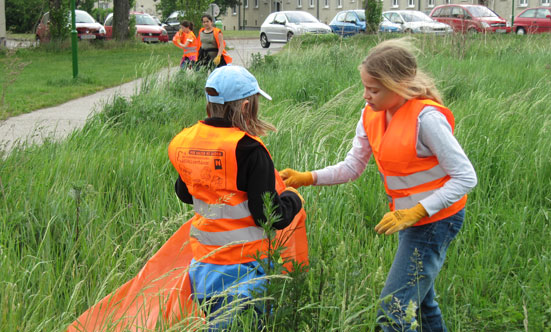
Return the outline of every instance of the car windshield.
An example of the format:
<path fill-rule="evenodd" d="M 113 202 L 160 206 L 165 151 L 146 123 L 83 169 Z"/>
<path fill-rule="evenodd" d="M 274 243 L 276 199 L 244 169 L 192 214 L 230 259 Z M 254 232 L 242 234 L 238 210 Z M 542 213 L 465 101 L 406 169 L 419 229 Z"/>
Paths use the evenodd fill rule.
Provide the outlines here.
<path fill-rule="evenodd" d="M 95 23 L 95 21 L 89 14 L 85 12 L 75 11 L 75 23 Z"/>
<path fill-rule="evenodd" d="M 313 16 L 309 14 L 300 12 L 293 12 L 291 13 L 286 13 L 287 18 L 290 23 L 318 23 L 317 19 Z"/>
<path fill-rule="evenodd" d="M 421 12 L 415 12 L 411 11 L 413 12 L 402 12 L 401 14 L 405 22 L 432 22 L 433 20 L 428 16 Z"/>
<path fill-rule="evenodd" d="M 136 24 L 139 25 L 157 25 L 157 24 L 153 18 L 149 15 L 145 14 L 137 14 L 135 15 L 136 19 Z"/>
<path fill-rule="evenodd" d="M 357 15 L 360 21 L 362 21 L 362 22 L 366 20 L 365 15 L 365 11 L 363 10 L 358 10 L 354 12 L 357 14 Z"/>
<path fill-rule="evenodd" d="M 486 7 L 480 6 L 468 6 L 467 8 L 471 14 L 475 17 L 499 17 L 495 13 Z"/>

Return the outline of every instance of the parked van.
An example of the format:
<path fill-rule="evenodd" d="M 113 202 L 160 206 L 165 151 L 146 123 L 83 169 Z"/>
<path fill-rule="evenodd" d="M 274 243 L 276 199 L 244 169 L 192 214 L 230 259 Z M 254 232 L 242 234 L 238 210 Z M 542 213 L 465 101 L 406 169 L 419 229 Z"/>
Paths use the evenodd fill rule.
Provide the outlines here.
<path fill-rule="evenodd" d="M 455 4 L 439 5 L 433 9 L 430 14 L 430 17 L 437 21 L 448 24 L 453 28 L 455 32 L 484 33 L 488 32 L 503 33 L 507 33 L 511 32 L 511 26 L 510 22 L 502 18 L 497 14 L 485 6 L 479 5 Z"/>

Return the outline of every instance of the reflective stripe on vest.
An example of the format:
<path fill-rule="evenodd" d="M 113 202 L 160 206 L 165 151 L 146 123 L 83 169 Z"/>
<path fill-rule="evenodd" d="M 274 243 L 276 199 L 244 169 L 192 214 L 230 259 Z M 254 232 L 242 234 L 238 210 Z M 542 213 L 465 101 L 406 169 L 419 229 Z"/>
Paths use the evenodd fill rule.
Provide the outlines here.
<path fill-rule="evenodd" d="M 218 232 L 211 232 L 201 231 L 192 225 L 190 231 L 190 236 L 198 240 L 202 245 L 219 246 L 240 244 L 254 241 L 268 239 L 263 229 L 259 227 L 248 227 L 230 231 Z"/>
<path fill-rule="evenodd" d="M 233 206 L 225 204 L 209 204 L 197 198 L 193 197 L 193 207 L 196 213 L 207 219 L 240 219 L 248 217 L 251 215 L 248 206 L 248 200 Z"/>
<path fill-rule="evenodd" d="M 404 176 L 386 176 L 386 182 L 389 189 L 393 190 L 397 190 L 410 188 L 437 180 L 446 176 L 446 173 L 439 164 L 428 170 L 418 172 Z"/>
<path fill-rule="evenodd" d="M 430 196 L 435 190 L 430 190 L 423 192 L 419 193 L 410 195 L 405 197 L 395 198 L 394 201 L 394 205 L 395 209 L 403 209 L 410 208 L 414 206 L 421 200 L 425 198 Z"/>

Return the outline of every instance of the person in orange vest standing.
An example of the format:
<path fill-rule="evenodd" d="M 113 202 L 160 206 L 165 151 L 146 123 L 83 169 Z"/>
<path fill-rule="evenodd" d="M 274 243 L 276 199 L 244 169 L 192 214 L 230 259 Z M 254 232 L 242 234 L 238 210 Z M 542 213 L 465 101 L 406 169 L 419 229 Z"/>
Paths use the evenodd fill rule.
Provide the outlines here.
<path fill-rule="evenodd" d="M 353 146 L 344 161 L 313 172 L 301 172 L 291 169 L 284 169 L 280 173 L 286 184 L 296 188 L 309 185 L 331 185 L 349 182 L 359 177 L 373 155 L 385 187 L 391 212 L 386 213 L 375 227 L 376 233 L 389 235 L 399 231 L 399 242 L 396 254 L 380 297 L 381 304 L 377 317 L 378 323 L 384 331 L 416 331 L 416 324 L 422 325 L 422 331 L 447 331 L 436 297 L 434 282 L 443 265 L 448 246 L 461 228 L 465 214 L 466 194 L 476 186 L 477 180 L 474 168 L 453 134 L 455 121 L 452 112 L 444 106 L 432 79 L 422 72 L 418 67 L 411 40 L 404 38 L 385 41 L 372 48 L 359 67 L 366 105 L 357 124 Z M 408 305 L 419 309 L 420 317 L 410 317 L 405 314 Z"/>
<path fill-rule="evenodd" d="M 182 49 L 183 53 L 180 65 L 181 68 L 184 69 L 193 67 L 197 60 L 197 45 L 198 45 L 196 37 L 193 31 L 193 24 L 191 21 L 183 20 L 180 25 L 180 29 L 174 36 L 172 41 L 174 45 Z"/>
<path fill-rule="evenodd" d="M 208 14 L 204 14 L 202 17 L 203 28 L 200 29 L 198 36 L 198 46 L 197 50 L 200 64 L 210 67 L 220 67 L 231 63 L 232 59 L 226 51 L 225 48 L 226 44 L 223 37 L 222 31 L 214 26 L 213 17 Z"/>
<path fill-rule="evenodd" d="M 284 184 L 275 168 L 269 152 L 259 136 L 276 129 L 272 125 L 258 118 L 259 96 L 272 100 L 267 93 L 261 90 L 255 77 L 243 67 L 230 65 L 215 69 L 206 80 L 207 118 L 184 130 L 174 137 L 168 148 L 169 158 L 179 175 L 175 184 L 175 191 L 180 200 L 193 206 L 194 212 L 190 232 L 190 243 L 193 254 L 189 274 L 195 300 L 207 307 L 206 315 L 211 322 L 213 330 L 226 328 L 232 320 L 220 318 L 220 314 L 227 306 L 252 298 L 254 290 L 264 286 L 265 280 L 257 279 L 265 275 L 262 265 L 253 257 L 260 252 L 264 259 L 270 244 L 262 226 L 266 223 L 264 198 L 268 195 L 276 214 L 281 217 L 270 226 L 275 229 L 283 229 L 289 226 L 302 207 L 303 199 L 295 188 L 277 189 L 277 183 Z"/>

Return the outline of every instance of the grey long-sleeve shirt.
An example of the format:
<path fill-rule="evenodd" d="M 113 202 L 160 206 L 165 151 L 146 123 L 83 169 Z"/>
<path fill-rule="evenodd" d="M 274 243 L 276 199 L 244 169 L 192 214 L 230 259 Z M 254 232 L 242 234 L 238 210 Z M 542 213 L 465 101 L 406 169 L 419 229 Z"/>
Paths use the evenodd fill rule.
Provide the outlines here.
<path fill-rule="evenodd" d="M 430 216 L 445 208 L 451 206 L 478 184 L 475 170 L 458 142 L 452 133 L 451 127 L 442 113 L 432 106 L 427 106 L 419 113 L 418 121 L 416 150 L 419 157 L 436 156 L 442 168 L 450 177 L 446 184 L 431 195 L 419 201 Z M 313 172 L 316 180 L 315 185 L 330 185 L 348 182 L 357 179 L 365 169 L 372 155 L 372 149 L 363 126 L 363 110 L 362 115 L 356 127 L 356 134 L 353 140 L 353 145 L 344 160 L 334 165 Z"/>

